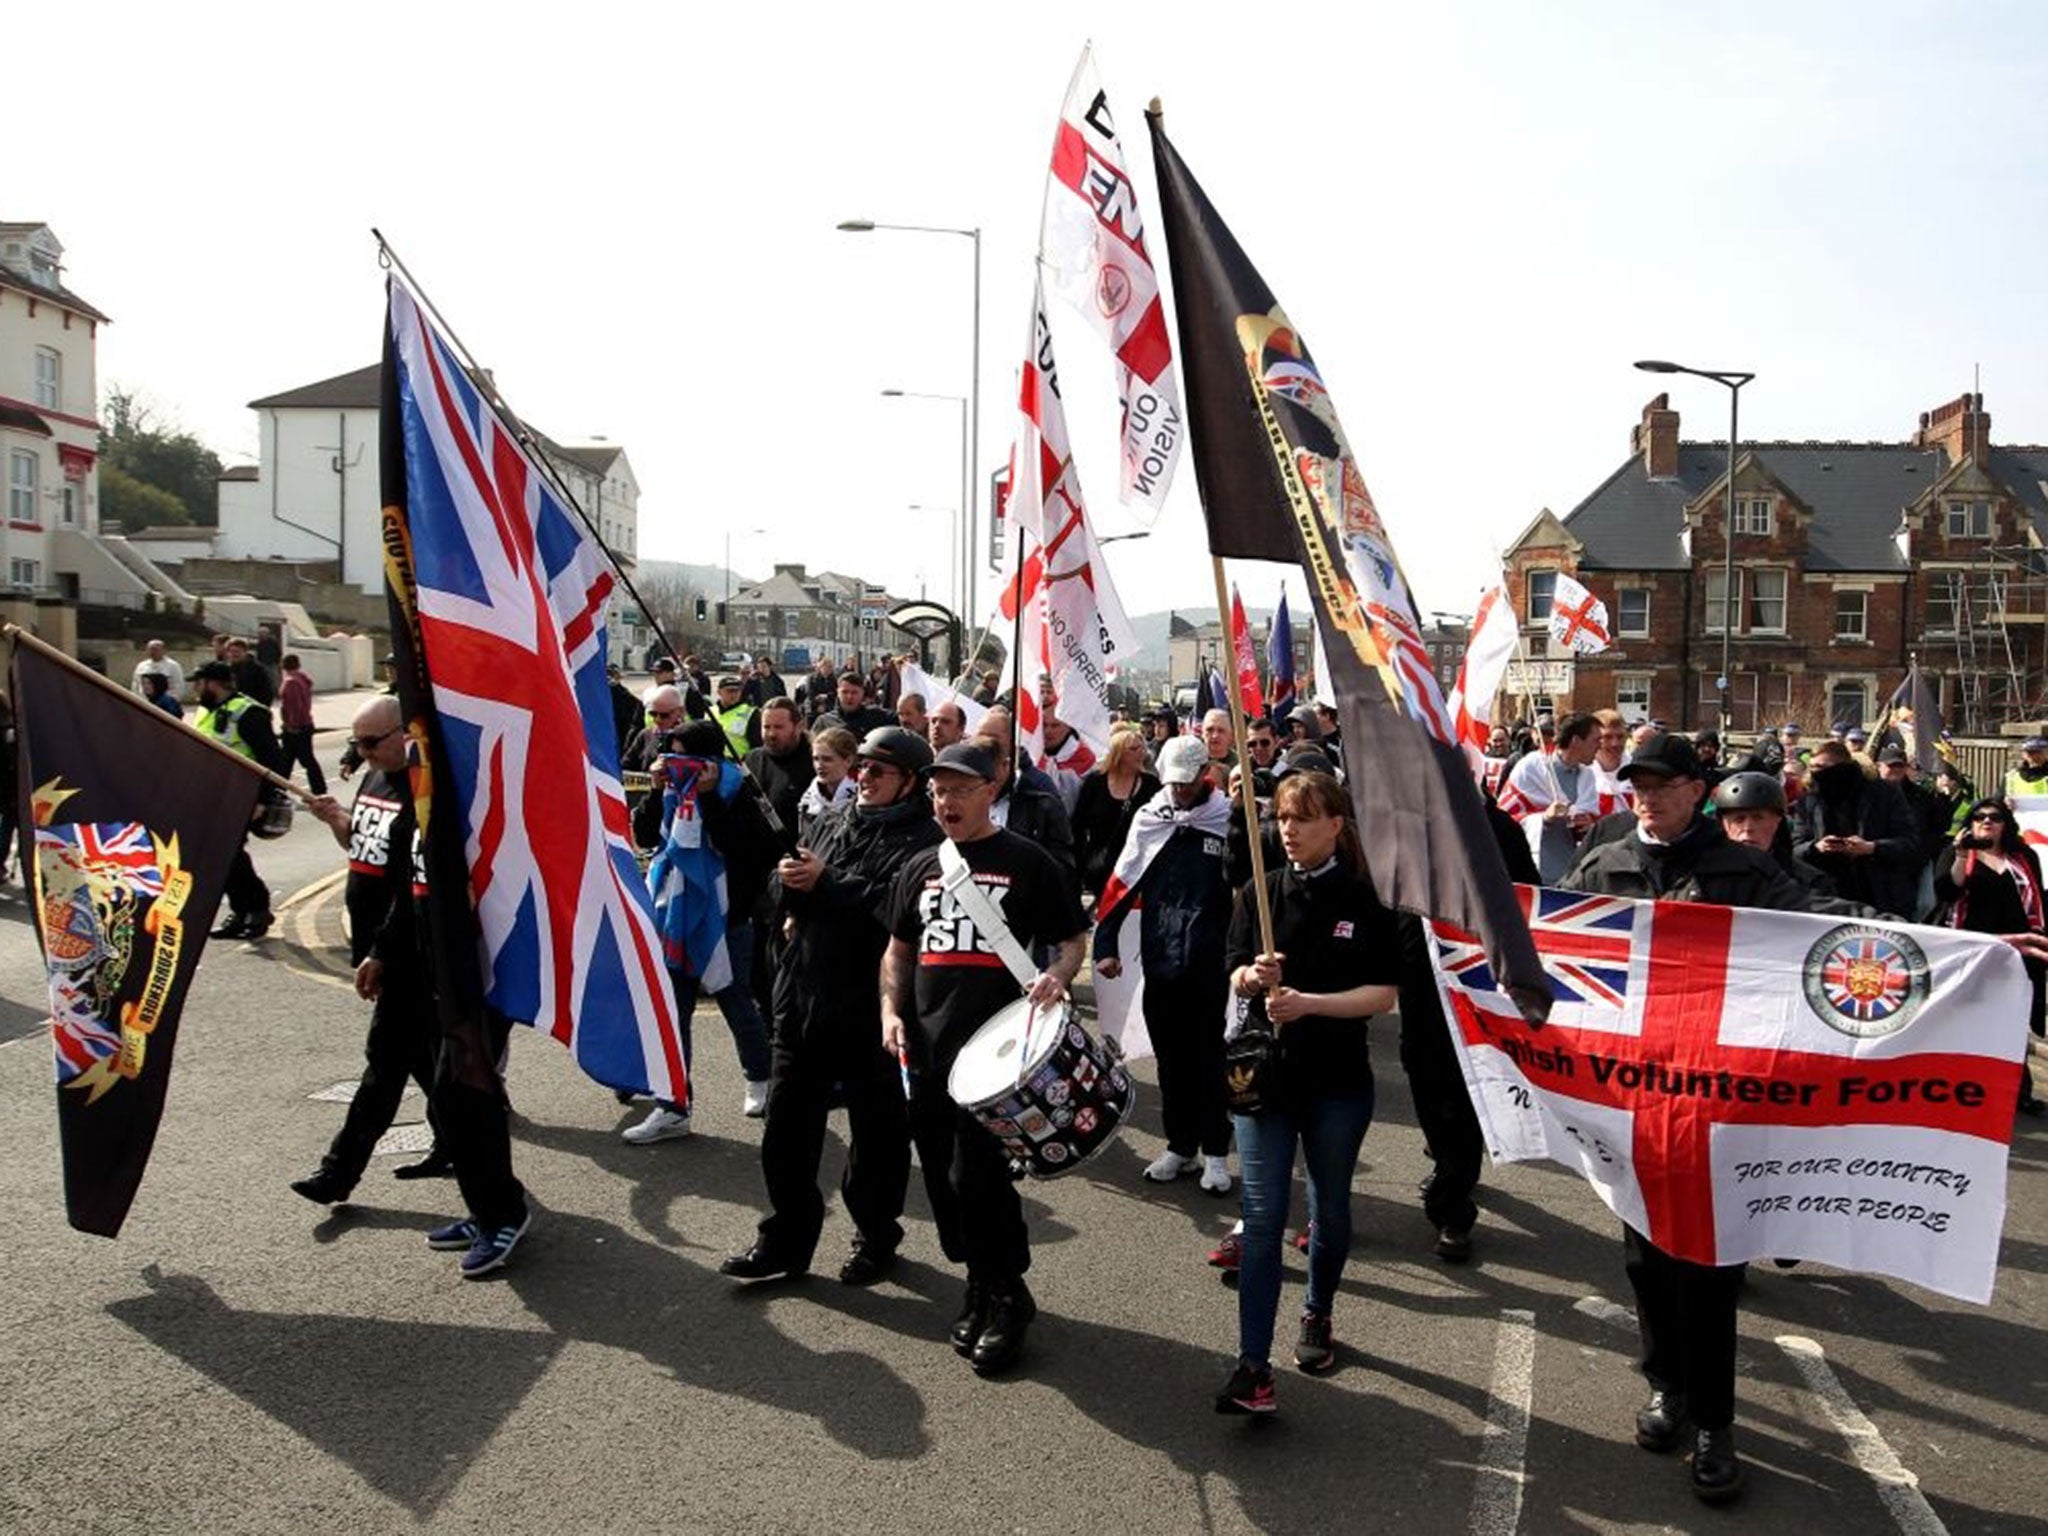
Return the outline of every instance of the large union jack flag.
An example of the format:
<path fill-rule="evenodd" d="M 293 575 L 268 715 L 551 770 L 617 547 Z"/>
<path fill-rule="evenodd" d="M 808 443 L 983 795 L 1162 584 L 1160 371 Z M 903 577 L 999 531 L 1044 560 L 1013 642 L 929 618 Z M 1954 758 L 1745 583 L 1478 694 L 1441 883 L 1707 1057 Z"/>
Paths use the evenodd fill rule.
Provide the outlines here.
<path fill-rule="evenodd" d="M 647 887 L 633 858 L 605 675 L 607 606 L 615 583 L 607 557 L 494 413 L 402 282 L 390 285 L 390 316 L 421 645 L 463 828 L 471 892 L 480 926 L 485 1001 L 512 1019 L 530 1023 L 569 1046 L 584 1071 L 607 1086 L 688 1099 L 674 1003 Z"/>

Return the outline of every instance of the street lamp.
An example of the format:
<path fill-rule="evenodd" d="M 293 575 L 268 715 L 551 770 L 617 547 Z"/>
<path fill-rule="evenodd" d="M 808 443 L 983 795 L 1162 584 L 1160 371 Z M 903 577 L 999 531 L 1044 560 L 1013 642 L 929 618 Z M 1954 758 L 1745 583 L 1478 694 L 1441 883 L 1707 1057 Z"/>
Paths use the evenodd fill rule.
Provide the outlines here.
<path fill-rule="evenodd" d="M 885 398 L 950 401 L 959 405 L 961 418 L 961 451 L 960 455 L 961 507 L 966 507 L 972 490 L 971 481 L 973 472 L 970 442 L 970 400 L 959 395 L 905 390 L 892 388 L 880 391 Z M 952 560 L 952 605 L 956 612 L 964 611 L 963 604 L 971 604 L 971 575 L 961 562 L 959 540 L 962 531 L 956 526 L 953 531 Z M 970 584 L 964 588 L 961 584 L 964 578 Z M 956 525 L 959 512 L 955 509 Z"/>
<path fill-rule="evenodd" d="M 973 554 L 978 516 L 978 483 L 973 468 L 979 445 L 980 354 L 981 344 L 981 229 L 882 223 L 866 219 L 841 220 L 836 227 L 840 232 L 863 233 L 881 231 L 963 236 L 971 240 L 973 248 L 973 270 L 969 401 L 968 464 L 960 512 L 965 524 L 960 542 L 959 591 L 971 603 L 974 586 Z"/>
<path fill-rule="evenodd" d="M 960 530 L 956 508 L 947 508 L 916 504 L 908 504 L 908 510 L 914 513 L 929 513 L 936 512 L 944 514 L 948 520 L 949 540 L 949 559 L 955 560 L 954 577 L 958 576 L 957 559 L 957 540 Z M 956 593 L 952 606 L 955 614 L 960 612 Z M 920 598 L 924 597 L 922 572 L 920 572 Z"/>
<path fill-rule="evenodd" d="M 1664 360 L 1639 360 L 1634 365 L 1638 370 L 1661 374 L 1685 374 L 1704 378 L 1722 385 L 1730 391 L 1730 423 L 1726 465 L 1726 487 L 1724 521 L 1724 592 L 1721 660 L 1717 688 L 1719 700 L 1719 728 L 1724 737 L 1730 729 L 1729 690 L 1730 649 L 1735 613 L 1735 591 L 1733 577 L 1733 542 L 1735 531 L 1735 472 L 1737 452 L 1740 388 L 1757 377 L 1754 373 L 1730 370 L 1703 370 Z"/>

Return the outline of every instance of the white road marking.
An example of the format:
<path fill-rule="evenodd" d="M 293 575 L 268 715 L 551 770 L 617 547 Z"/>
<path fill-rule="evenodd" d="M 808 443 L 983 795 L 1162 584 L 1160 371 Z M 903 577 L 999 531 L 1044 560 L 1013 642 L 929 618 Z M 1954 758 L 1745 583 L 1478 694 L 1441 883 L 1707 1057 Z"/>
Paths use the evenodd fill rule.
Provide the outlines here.
<path fill-rule="evenodd" d="M 1496 1347 L 1483 1444 L 1467 1527 L 1476 1536 L 1512 1536 L 1518 1528 L 1526 1482 L 1525 1463 L 1532 1392 L 1535 1339 L 1533 1311 L 1508 1308 L 1502 1312 Z"/>
<path fill-rule="evenodd" d="M 1826 1363 L 1821 1345 L 1809 1338 L 1787 1335 L 1775 1339 L 1809 1388 L 1819 1399 L 1828 1418 L 1847 1441 L 1853 1461 L 1876 1483 L 1880 1499 L 1905 1536 L 1947 1536 L 1946 1528 L 1919 1490 L 1916 1477 L 1901 1462 L 1876 1427 L 1857 1406 Z"/>

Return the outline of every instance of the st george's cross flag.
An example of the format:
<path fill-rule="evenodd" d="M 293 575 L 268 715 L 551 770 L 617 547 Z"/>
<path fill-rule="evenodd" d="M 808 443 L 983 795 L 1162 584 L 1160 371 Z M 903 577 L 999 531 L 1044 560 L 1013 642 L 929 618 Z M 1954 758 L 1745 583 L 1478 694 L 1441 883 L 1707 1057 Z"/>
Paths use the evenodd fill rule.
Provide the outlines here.
<path fill-rule="evenodd" d="M 1030 337 L 1020 379 L 1019 415 L 1010 466 L 1010 491 L 1006 507 L 1021 556 L 1017 577 L 1003 596 L 1001 610 L 1006 619 L 1021 619 L 1016 653 L 1009 660 L 1009 678 L 1015 688 L 1017 738 L 1029 761 L 1044 767 L 1045 753 L 1039 695 L 1048 685 L 1059 716 L 1094 755 L 1106 750 L 1114 721 L 1109 691 L 1124 660 L 1136 650 L 1136 640 L 1093 534 L 1071 449 L 1041 285 L 1034 292 Z"/>
<path fill-rule="evenodd" d="M 1491 735 L 1493 708 L 1509 663 L 1519 646 L 1519 633 L 1514 608 L 1507 596 L 1504 584 L 1496 584 L 1482 596 L 1472 622 L 1458 676 L 1448 703 L 1457 735 L 1477 771 Z"/>
<path fill-rule="evenodd" d="M 1805 1258 L 1901 1278 L 1974 1303 L 1991 1297 L 2005 1203 L 2008 1150 L 2025 1047 L 2028 982 L 2018 954 L 1993 938 L 1938 929 L 1679 902 L 1652 903 L 1559 890 L 1517 887 L 1556 998 L 1548 1026 L 1532 1032 L 1498 990 L 1476 939 L 1444 923 L 1433 924 L 1440 988 L 1487 1144 L 1497 1162 L 1549 1158 L 1581 1171 L 1617 1216 L 1669 1254 L 1698 1263 L 1728 1265 L 1768 1257 Z"/>
<path fill-rule="evenodd" d="M 412 777 L 427 863 L 429 924 L 443 1031 L 473 1031 L 484 1007 L 548 1033 L 570 1049 L 582 1070 L 603 1085 L 684 1103 L 688 1097 L 676 1007 L 647 884 L 634 859 L 605 673 L 606 618 L 615 576 L 597 541 L 551 486 L 404 284 L 389 282 L 382 422 L 386 560 L 400 698 L 416 756 Z"/>
<path fill-rule="evenodd" d="M 1072 77 L 1057 130 L 1043 207 L 1040 247 L 1056 293 L 1082 315 L 1115 355 L 1121 411 L 1121 501 L 1143 509 L 1148 521 L 1162 508 L 1182 450 L 1185 427 L 1158 278 L 1146 248 L 1140 208 L 1090 48 L 1085 47 Z"/>
<path fill-rule="evenodd" d="M 1555 574 L 1552 609 L 1549 619 L 1549 635 L 1554 644 L 1570 648 L 1575 654 L 1590 655 L 1604 651 L 1611 642 L 1608 613 L 1603 603 L 1573 577 L 1561 571 Z"/>

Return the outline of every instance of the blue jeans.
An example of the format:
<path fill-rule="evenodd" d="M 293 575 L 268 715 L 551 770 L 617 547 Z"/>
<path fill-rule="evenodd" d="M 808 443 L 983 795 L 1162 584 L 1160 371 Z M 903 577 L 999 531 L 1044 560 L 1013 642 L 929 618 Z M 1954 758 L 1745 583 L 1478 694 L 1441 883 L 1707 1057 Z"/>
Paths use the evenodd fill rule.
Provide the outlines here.
<path fill-rule="evenodd" d="M 1242 1255 L 1239 1276 L 1239 1354 L 1260 1364 L 1270 1360 L 1282 1279 L 1282 1240 L 1289 1207 L 1292 1173 L 1297 1141 L 1302 1148 L 1312 1232 L 1305 1311 L 1328 1315 L 1352 1240 L 1350 1194 L 1357 1158 L 1374 1109 L 1374 1091 L 1369 1082 L 1362 1092 L 1341 1096 L 1325 1096 L 1255 1116 L 1233 1116 L 1242 1177 Z"/>
<path fill-rule="evenodd" d="M 745 1078 L 750 1082 L 764 1082 L 769 1078 L 771 1061 L 768 1029 L 750 985 L 755 932 L 750 917 L 737 913 L 729 920 L 726 937 L 733 979 L 728 986 L 712 995 L 732 1034 Z M 696 979 L 680 971 L 670 970 L 678 1005 L 678 1024 L 686 1071 L 690 1069 L 692 1053 L 692 1014 L 698 987 Z M 661 1100 L 671 1110 L 684 1107 Z"/>

